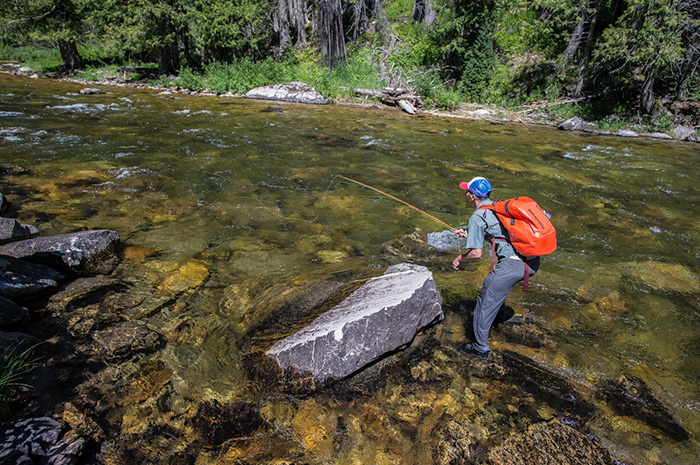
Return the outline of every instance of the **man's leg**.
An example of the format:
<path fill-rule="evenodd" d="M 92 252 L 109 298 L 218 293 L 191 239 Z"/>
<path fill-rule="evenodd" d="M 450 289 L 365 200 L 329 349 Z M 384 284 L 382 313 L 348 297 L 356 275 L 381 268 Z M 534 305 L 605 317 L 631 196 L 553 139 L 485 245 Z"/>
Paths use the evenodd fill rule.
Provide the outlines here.
<path fill-rule="evenodd" d="M 501 307 L 515 284 L 523 279 L 524 271 L 524 264 L 521 260 L 505 259 L 497 263 L 493 271 L 485 280 L 475 307 L 473 321 L 473 329 L 476 340 L 475 349 L 482 352 L 486 352 L 490 350 L 488 343 L 488 336 L 492 325 Z"/>

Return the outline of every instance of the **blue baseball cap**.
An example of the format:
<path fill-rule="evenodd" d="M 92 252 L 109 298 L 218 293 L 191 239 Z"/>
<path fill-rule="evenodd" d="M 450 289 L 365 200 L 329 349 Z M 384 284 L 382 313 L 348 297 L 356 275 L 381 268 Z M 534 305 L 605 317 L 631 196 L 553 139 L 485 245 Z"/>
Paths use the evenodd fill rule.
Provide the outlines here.
<path fill-rule="evenodd" d="M 458 186 L 462 189 L 467 190 L 471 192 L 478 197 L 483 198 L 488 198 L 492 190 L 492 187 L 490 183 L 486 178 L 482 177 L 474 177 L 470 182 L 463 182 Z"/>

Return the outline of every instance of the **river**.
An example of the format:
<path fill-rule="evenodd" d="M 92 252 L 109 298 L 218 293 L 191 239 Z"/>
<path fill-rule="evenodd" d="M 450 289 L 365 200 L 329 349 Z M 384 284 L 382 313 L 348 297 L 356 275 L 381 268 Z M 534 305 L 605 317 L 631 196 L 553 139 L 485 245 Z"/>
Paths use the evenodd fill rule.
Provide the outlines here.
<path fill-rule="evenodd" d="M 530 195 L 552 214 L 559 250 L 546 257 L 526 294 L 517 285 L 506 303 L 513 312 L 529 316 L 555 342 L 544 349 L 516 343 L 492 330 L 493 352 L 517 352 L 584 392 L 599 392 L 621 378 L 639 380 L 691 436 L 680 440 L 615 407 L 605 393 L 591 396 L 593 407 L 579 422 L 621 462 L 647 464 L 691 463 L 698 460 L 700 423 L 700 152 L 697 144 L 567 133 L 547 127 L 406 114 L 393 109 L 282 104 L 233 98 L 157 94 L 151 90 L 109 87 L 103 95 L 81 95 L 76 83 L 0 75 L 0 165 L 25 168 L 27 174 L 3 176 L 0 191 L 9 197 L 21 222 L 37 226 L 44 236 L 84 229 L 114 229 L 122 237 L 121 264 L 114 274 L 127 289 L 111 297 L 136 301 L 110 316 L 76 314 L 67 325 L 83 343 L 112 322 L 137 319 L 159 330 L 166 340 L 158 350 L 128 361 L 84 366 L 91 375 L 104 377 L 106 368 L 131 375 L 151 363 L 164 380 L 139 394 L 124 395 L 99 411 L 110 445 L 124 454 L 129 433 L 142 460 L 166 463 L 185 450 L 200 463 L 273 463 L 273 459 L 313 463 L 437 463 L 421 445 L 421 438 L 435 433 L 417 426 L 434 417 L 419 413 L 445 405 L 437 427 L 452 418 L 465 425 L 485 408 L 492 422 L 482 421 L 479 437 L 521 430 L 512 420 L 528 408 L 546 419 L 567 417 L 546 399 L 510 399 L 503 385 L 459 372 L 466 363 L 453 348 L 468 339 L 469 312 L 488 267 L 487 258 L 457 273 L 449 266 L 455 254 L 436 252 L 428 258 L 393 253 L 399 240 L 445 229 L 442 225 L 391 199 L 340 178 L 346 176 L 384 190 L 454 226 L 465 225 L 470 212 L 458 184 L 479 174 L 491 180 L 496 198 Z M 316 283 L 375 274 L 407 257 L 431 268 L 445 303 L 445 320 L 429 331 L 432 345 L 425 360 L 416 360 L 365 395 L 291 394 L 260 395 L 240 358 L 252 348 L 261 349 L 278 335 L 255 336 L 257 304 L 274 307 L 287 289 L 313 289 Z M 251 402 L 267 426 L 255 431 L 256 441 L 193 442 L 198 423 L 190 418 L 203 402 Z M 71 401 L 71 383 L 63 379 L 66 389 L 38 393 L 40 405 Z M 75 318 L 93 323 L 82 335 Z M 95 456 L 107 464 L 110 452 L 104 447 Z"/>

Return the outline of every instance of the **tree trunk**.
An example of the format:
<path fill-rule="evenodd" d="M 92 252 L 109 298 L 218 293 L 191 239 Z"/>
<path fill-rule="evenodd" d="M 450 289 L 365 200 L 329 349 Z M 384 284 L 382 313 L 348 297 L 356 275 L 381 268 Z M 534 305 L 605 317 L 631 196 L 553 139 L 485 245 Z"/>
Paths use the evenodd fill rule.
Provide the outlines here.
<path fill-rule="evenodd" d="M 601 1 L 597 0 L 595 6 L 589 20 L 589 26 L 587 38 L 580 64 L 576 88 L 575 87 L 574 96 L 577 97 L 581 96 L 586 76 L 595 37 L 597 20 Z"/>
<path fill-rule="evenodd" d="M 415 0 L 414 3 L 413 14 L 412 19 L 414 23 L 420 23 L 422 22 L 429 26 L 434 22 L 435 18 L 435 12 L 433 8 L 430 0 Z"/>
<path fill-rule="evenodd" d="M 321 43 L 321 56 L 323 60 L 328 62 L 329 69 L 332 69 L 341 64 L 347 65 L 347 60 L 342 19 L 342 9 L 340 0 L 319 0 L 319 24 Z"/>
<path fill-rule="evenodd" d="M 289 18 L 289 12 L 287 0 L 278 0 L 278 12 L 279 42 L 280 54 L 283 54 L 285 51 L 291 44 L 290 32 L 289 27 L 290 23 Z"/>
<path fill-rule="evenodd" d="M 653 63 L 649 68 L 648 72 L 646 75 L 645 80 L 640 93 L 640 111 L 644 114 L 652 114 L 656 105 L 654 91 L 653 89 L 656 75 L 656 67 Z"/>
<path fill-rule="evenodd" d="M 306 2 L 303 0 L 292 0 L 292 17 L 294 18 L 294 22 L 297 35 L 296 43 L 296 47 L 305 47 L 307 44 L 306 30 L 305 29 L 307 23 L 306 8 Z"/>
<path fill-rule="evenodd" d="M 583 35 L 586 19 L 587 21 L 587 6 L 585 0 L 581 0 L 579 7 L 580 14 L 579 19 L 571 35 L 570 41 L 563 55 L 564 61 L 568 63 L 571 63 L 575 62 L 576 56 L 583 40 Z"/>
<path fill-rule="evenodd" d="M 58 44 L 62 60 L 67 70 L 73 71 L 84 67 L 84 63 L 77 49 L 75 42 L 62 39 L 58 41 Z"/>
<path fill-rule="evenodd" d="M 155 49 L 159 75 L 171 75 L 176 73 L 179 67 L 178 62 L 178 51 L 176 43 L 163 46 L 157 46 Z"/>

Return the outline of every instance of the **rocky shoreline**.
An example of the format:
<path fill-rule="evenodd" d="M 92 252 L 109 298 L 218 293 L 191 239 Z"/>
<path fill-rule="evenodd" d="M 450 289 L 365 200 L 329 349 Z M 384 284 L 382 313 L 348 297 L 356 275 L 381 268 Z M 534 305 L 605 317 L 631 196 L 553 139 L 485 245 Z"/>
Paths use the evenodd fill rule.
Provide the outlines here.
<path fill-rule="evenodd" d="M 386 103 L 411 114 L 427 114 L 435 116 L 451 118 L 461 118 L 478 121 L 487 121 L 495 123 L 517 123 L 549 126 L 566 131 L 574 131 L 594 135 L 628 138 L 647 138 L 651 139 L 700 143 L 700 136 L 696 136 L 696 124 L 675 124 L 671 132 L 639 132 L 629 128 L 612 131 L 597 130 L 594 124 L 577 117 L 566 119 L 554 119 L 542 112 L 538 112 L 536 107 L 513 111 L 493 106 L 472 104 L 464 105 L 452 111 L 442 111 L 427 109 L 417 110 L 412 104 L 410 112 L 393 101 Z M 160 85 L 153 85 L 145 80 L 139 81 L 130 81 L 125 78 L 125 72 L 133 69 L 123 66 L 122 75 L 114 74 L 95 81 L 88 81 L 81 78 L 59 77 L 60 80 L 77 83 L 87 86 L 90 90 L 84 93 L 101 92 L 91 86 L 112 86 L 138 88 L 158 91 L 168 95 L 181 95 L 211 97 L 248 97 L 244 95 L 231 93 L 219 94 L 205 88 L 198 92 L 190 89 L 165 87 Z M 270 91 L 268 96 L 252 90 L 249 98 L 266 99 L 274 101 L 294 101 L 296 89 L 300 84 L 309 87 L 302 83 L 286 83 L 268 87 L 277 89 L 289 84 L 291 98 L 279 98 L 279 92 Z M 0 72 L 9 74 L 20 75 L 35 79 L 51 77 L 44 75 L 40 75 L 33 70 L 15 63 L 0 63 Z M 687 104 L 681 107 L 671 106 L 672 110 L 660 104 L 661 111 L 670 116 L 684 114 L 692 117 L 688 121 L 700 120 L 700 106 Z M 331 103 L 342 105 L 372 107 L 376 103 L 363 103 L 339 99 Z M 330 102 L 318 94 L 313 88 L 309 88 L 315 95 L 313 99 L 303 103 L 325 104 Z"/>

